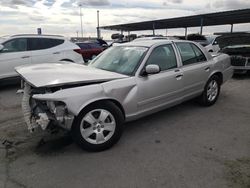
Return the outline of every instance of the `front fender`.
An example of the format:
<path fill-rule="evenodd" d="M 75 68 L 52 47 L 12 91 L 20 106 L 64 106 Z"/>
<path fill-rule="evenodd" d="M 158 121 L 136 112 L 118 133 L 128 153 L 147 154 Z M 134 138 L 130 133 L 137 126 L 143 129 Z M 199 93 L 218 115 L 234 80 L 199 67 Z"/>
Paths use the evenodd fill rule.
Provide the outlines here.
<path fill-rule="evenodd" d="M 37 100 L 56 101 L 60 101 L 65 103 L 69 112 L 74 115 L 77 116 L 79 112 L 80 112 L 84 105 L 88 104 L 91 101 L 102 98 L 105 98 L 105 94 L 101 85 L 96 84 L 94 85 L 82 86 L 80 87 L 65 89 L 54 92 L 55 93 L 39 94 L 33 95 L 33 98 Z"/>

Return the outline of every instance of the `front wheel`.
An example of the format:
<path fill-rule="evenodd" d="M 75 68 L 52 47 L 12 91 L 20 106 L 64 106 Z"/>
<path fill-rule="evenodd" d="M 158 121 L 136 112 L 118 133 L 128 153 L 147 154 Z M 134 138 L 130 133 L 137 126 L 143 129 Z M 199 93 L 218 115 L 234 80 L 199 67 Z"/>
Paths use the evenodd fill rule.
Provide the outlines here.
<path fill-rule="evenodd" d="M 220 92 L 220 85 L 218 76 L 215 75 L 211 77 L 206 84 L 203 92 L 199 99 L 199 101 L 202 105 L 206 106 L 210 106 L 214 104 L 217 100 L 219 96 Z"/>
<path fill-rule="evenodd" d="M 102 151 L 107 149 L 111 147 L 116 143 L 117 143 L 120 138 L 122 134 L 124 117 L 121 111 L 114 103 L 107 101 L 104 102 L 96 103 L 88 107 L 81 112 L 78 116 L 73 126 L 72 132 L 73 134 L 73 138 L 80 147 L 88 151 Z"/>

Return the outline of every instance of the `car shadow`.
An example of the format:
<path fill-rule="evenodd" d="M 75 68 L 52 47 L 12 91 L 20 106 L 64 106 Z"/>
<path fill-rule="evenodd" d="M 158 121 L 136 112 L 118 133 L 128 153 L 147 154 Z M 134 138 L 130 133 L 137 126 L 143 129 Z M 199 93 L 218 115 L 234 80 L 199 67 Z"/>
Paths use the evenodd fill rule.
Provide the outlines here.
<path fill-rule="evenodd" d="M 245 80 L 250 79 L 250 71 L 246 72 L 248 73 L 242 74 L 234 74 L 232 78 L 235 80 Z"/>
<path fill-rule="evenodd" d="M 158 124 L 157 126 L 152 122 L 160 122 L 166 115 L 166 114 L 171 118 L 177 113 L 179 113 L 188 109 L 193 108 L 199 107 L 199 104 L 198 104 L 193 100 L 182 103 L 182 104 L 166 109 L 144 117 L 137 120 L 126 123 L 125 122 L 125 126 L 123 134 L 121 138 L 124 142 L 127 140 L 126 137 L 130 136 L 134 137 L 141 133 L 142 128 L 147 131 L 148 130 L 150 131 L 160 126 L 165 126 L 167 125 Z M 47 156 L 55 156 L 66 152 L 81 153 L 87 153 L 89 152 L 83 150 L 75 144 L 70 134 L 66 132 L 62 131 L 59 131 L 61 132 L 54 135 L 55 134 L 44 134 L 38 142 L 37 140 L 35 147 L 33 148 L 35 153 L 42 156 L 44 155 Z M 74 151 L 71 151 L 72 146 L 74 147 L 79 149 L 74 149 Z"/>
<path fill-rule="evenodd" d="M 70 134 L 64 131 L 59 132 L 61 133 L 53 134 L 46 134 L 40 138 L 40 140 L 36 142 L 36 144 L 34 148 L 33 148 L 35 153 L 39 155 L 54 155 L 62 153 L 63 153 L 67 150 L 65 148 L 71 145 L 73 142 L 72 138 Z"/>
<path fill-rule="evenodd" d="M 9 90 L 16 89 L 14 88 L 19 89 L 20 87 L 20 81 L 14 80 L 7 80 L 9 81 L 5 80 L 7 81 L 0 81 L 0 91 Z"/>
<path fill-rule="evenodd" d="M 151 128 L 156 126 L 154 122 L 158 122 L 159 123 L 166 115 L 170 118 L 169 119 L 176 115 L 177 113 L 179 114 L 186 111 L 186 110 L 190 110 L 189 111 L 194 108 L 199 108 L 200 106 L 196 100 L 194 99 L 192 100 L 190 100 L 177 105 L 160 111 L 147 116 L 141 118 L 137 120 L 129 122 L 125 124 L 125 134 L 132 131 L 135 131 L 136 129 L 140 129 L 145 126 L 147 130 L 148 129 L 152 129 Z M 160 124 L 159 126 L 161 126 Z"/>

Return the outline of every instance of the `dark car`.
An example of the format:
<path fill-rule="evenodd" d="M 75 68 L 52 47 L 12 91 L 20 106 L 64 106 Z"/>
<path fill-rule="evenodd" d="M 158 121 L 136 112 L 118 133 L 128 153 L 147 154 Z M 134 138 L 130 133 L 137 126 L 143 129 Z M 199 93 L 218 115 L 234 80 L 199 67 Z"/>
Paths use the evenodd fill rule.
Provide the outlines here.
<path fill-rule="evenodd" d="M 204 47 L 208 45 L 209 43 L 209 42 L 206 38 L 205 36 L 198 34 L 190 34 L 187 36 L 187 40 L 193 41 L 198 43 Z"/>
<path fill-rule="evenodd" d="M 78 53 L 81 53 L 83 58 L 85 62 L 89 62 L 87 61 L 91 60 L 98 55 L 104 50 L 104 48 L 98 44 L 94 42 L 79 42 L 75 43 L 82 49 L 77 50 L 80 52 Z"/>
<path fill-rule="evenodd" d="M 217 37 L 217 42 L 220 48 L 220 52 L 225 53 L 231 56 L 231 63 L 234 68 L 234 73 L 243 74 L 248 72 L 246 71 L 250 71 L 250 33 L 231 33 L 233 34 L 228 34 Z"/>

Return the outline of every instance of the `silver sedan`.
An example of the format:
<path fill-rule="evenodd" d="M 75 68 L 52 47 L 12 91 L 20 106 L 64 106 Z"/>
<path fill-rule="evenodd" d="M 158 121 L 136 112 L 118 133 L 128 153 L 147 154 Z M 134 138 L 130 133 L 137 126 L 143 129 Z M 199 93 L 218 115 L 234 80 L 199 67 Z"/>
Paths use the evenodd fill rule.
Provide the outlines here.
<path fill-rule="evenodd" d="M 25 118 L 28 128 L 32 131 L 39 126 L 44 130 L 54 128 L 58 126 L 62 127 L 72 132 L 73 137 L 77 144 L 84 149 L 92 151 L 99 151 L 107 149 L 114 145 L 118 141 L 121 136 L 124 122 L 134 120 L 147 115 L 178 104 L 193 98 L 198 98 L 201 104 L 208 106 L 213 105 L 218 98 L 220 91 L 220 86 L 232 76 L 233 70 L 230 64 L 230 59 L 228 55 L 222 54 L 213 57 L 209 54 L 198 44 L 191 42 L 183 41 L 179 41 L 148 40 L 128 43 L 112 47 L 106 50 L 96 58 L 87 66 L 72 64 L 45 64 L 21 67 L 16 69 L 25 82 L 24 93 L 22 105 Z"/>

